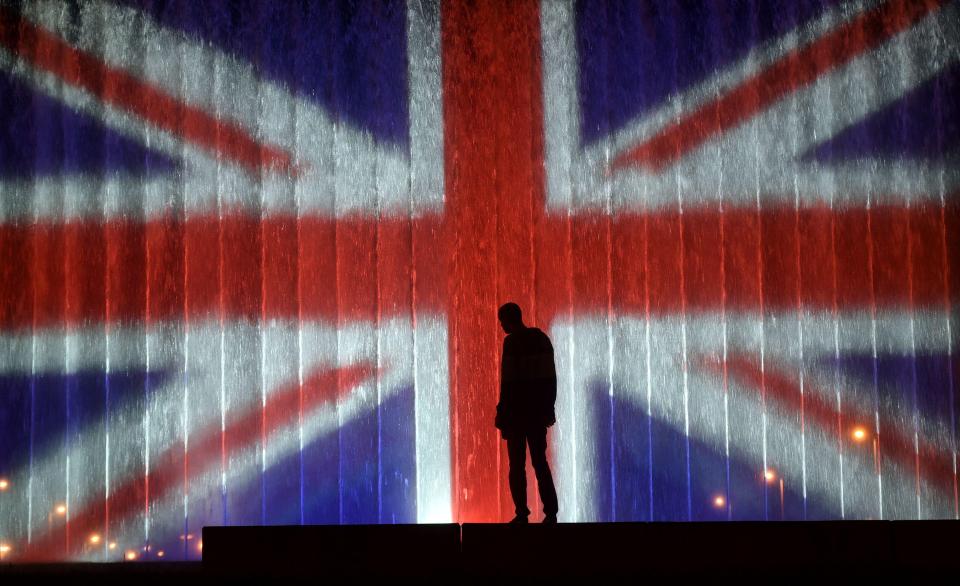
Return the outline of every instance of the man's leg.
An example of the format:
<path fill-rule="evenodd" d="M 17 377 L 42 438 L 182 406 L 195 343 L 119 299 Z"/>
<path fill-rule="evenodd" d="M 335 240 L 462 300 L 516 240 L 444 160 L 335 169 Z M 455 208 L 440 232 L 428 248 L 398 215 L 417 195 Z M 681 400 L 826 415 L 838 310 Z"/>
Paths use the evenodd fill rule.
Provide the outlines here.
<path fill-rule="evenodd" d="M 515 432 L 506 436 L 509 462 L 509 484 L 515 507 L 516 515 L 524 517 L 529 516 L 530 512 L 527 506 L 525 469 L 526 447 L 526 436 L 521 432 Z"/>
<path fill-rule="evenodd" d="M 540 498 L 543 504 L 545 516 L 557 515 L 558 509 L 558 499 L 546 455 L 546 427 L 539 430 L 532 431 L 527 434 L 530 449 L 532 465 L 536 475 Z"/>

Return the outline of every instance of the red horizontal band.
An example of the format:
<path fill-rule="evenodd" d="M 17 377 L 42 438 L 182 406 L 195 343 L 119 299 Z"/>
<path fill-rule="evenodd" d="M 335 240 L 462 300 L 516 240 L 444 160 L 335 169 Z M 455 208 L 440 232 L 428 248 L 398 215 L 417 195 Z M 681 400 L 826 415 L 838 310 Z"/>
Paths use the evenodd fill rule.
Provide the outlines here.
<path fill-rule="evenodd" d="M 9 261 L 0 266 L 0 329 L 15 330 L 46 327 L 219 318 L 300 318 L 333 321 L 446 310 L 454 240 L 442 218 L 366 220 L 277 217 L 262 219 L 241 215 L 133 222 L 124 220 L 0 226 L 0 246 Z M 832 309 L 919 307 L 946 308 L 949 290 L 956 299 L 956 271 L 950 272 L 960 236 L 960 207 L 931 205 L 833 211 L 824 208 L 693 210 L 645 215 L 576 216 L 568 226 L 562 218 L 542 217 L 532 243 L 545 255 L 572 255 L 572 265 L 542 263 L 538 270 L 538 291 L 571 291 L 571 300 L 544 294 L 539 315 L 607 311 L 608 279 L 615 313 L 645 313 L 647 300 L 654 314 L 718 310 L 751 311 L 797 308 Z"/>

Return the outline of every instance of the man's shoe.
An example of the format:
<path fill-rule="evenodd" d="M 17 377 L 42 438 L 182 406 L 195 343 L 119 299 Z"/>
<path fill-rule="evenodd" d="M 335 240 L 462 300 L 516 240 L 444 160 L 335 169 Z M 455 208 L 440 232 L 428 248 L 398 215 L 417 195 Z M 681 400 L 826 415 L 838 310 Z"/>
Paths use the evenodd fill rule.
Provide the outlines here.
<path fill-rule="evenodd" d="M 523 515 L 517 515 L 508 523 L 515 524 L 528 524 L 528 517 Z"/>
<path fill-rule="evenodd" d="M 554 515 L 546 515 L 543 520 L 541 524 L 557 524 L 557 517 L 554 513 Z"/>

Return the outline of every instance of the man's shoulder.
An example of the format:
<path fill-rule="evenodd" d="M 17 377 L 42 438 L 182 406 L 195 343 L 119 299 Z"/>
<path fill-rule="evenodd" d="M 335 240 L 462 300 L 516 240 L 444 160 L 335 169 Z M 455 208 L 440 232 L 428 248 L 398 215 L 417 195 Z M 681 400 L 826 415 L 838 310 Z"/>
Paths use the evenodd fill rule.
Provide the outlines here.
<path fill-rule="evenodd" d="M 540 329 L 536 327 L 529 327 L 529 334 L 532 338 L 536 338 L 549 344 L 550 343 L 550 339 L 548 335 Z"/>
<path fill-rule="evenodd" d="M 528 352 L 534 349 L 552 347 L 549 337 L 541 329 L 534 327 L 527 327 L 522 330 L 512 333 L 506 335 L 503 341 L 504 350 L 508 351 Z"/>

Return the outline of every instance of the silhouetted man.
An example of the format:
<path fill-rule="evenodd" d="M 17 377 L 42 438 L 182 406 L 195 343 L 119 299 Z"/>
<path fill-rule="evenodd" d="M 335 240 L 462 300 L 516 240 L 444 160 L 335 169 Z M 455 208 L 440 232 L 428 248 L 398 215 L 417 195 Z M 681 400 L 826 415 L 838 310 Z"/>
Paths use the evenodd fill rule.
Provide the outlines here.
<path fill-rule="evenodd" d="M 552 345 L 547 335 L 538 328 L 528 327 L 522 322 L 520 306 L 511 302 L 499 307 L 498 315 L 502 328 L 508 335 L 504 338 L 501 365 L 501 384 L 495 424 L 507 442 L 509 461 L 509 482 L 516 513 L 512 523 L 526 523 L 530 513 L 526 501 L 525 455 L 528 444 L 545 514 L 544 523 L 556 523 L 558 508 L 557 496 L 546 456 L 546 429 L 555 423 L 556 376 Z"/>

